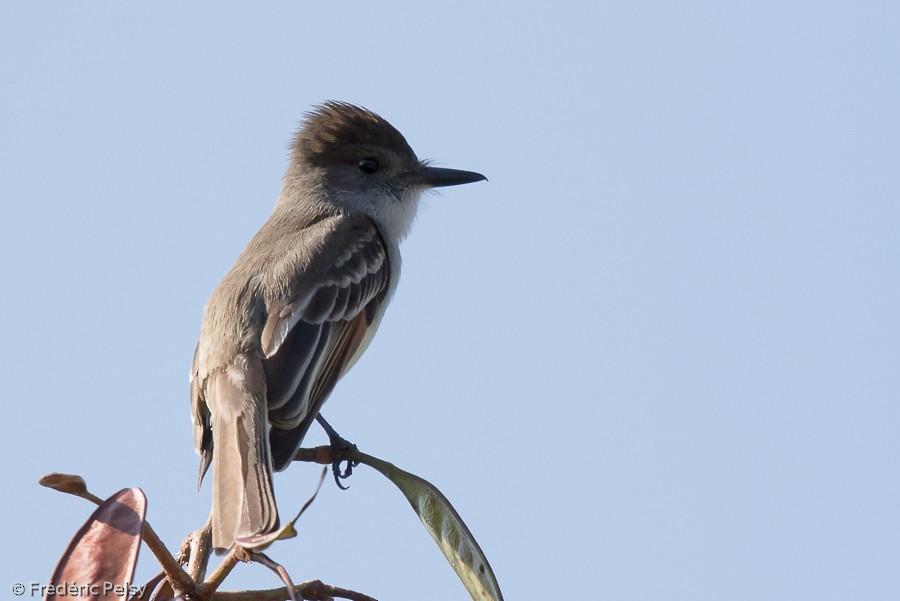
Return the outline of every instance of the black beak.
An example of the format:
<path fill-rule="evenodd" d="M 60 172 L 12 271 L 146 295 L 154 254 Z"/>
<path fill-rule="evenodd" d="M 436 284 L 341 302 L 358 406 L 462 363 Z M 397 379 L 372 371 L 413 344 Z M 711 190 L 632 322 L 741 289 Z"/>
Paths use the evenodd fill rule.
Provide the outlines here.
<path fill-rule="evenodd" d="M 423 167 L 410 177 L 411 183 L 432 187 L 439 187 L 452 186 L 488 180 L 485 176 L 476 172 L 452 169 L 433 167 Z"/>

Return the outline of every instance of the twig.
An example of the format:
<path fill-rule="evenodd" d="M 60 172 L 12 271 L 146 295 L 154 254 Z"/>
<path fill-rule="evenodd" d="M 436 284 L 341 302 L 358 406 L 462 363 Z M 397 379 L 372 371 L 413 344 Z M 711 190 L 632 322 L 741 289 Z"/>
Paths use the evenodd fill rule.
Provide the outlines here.
<path fill-rule="evenodd" d="M 180 566 L 152 528 L 149 522 L 144 519 L 142 533 L 142 539 L 157 558 L 176 592 L 190 591 L 195 587 L 195 583 Z M 86 483 L 80 476 L 65 474 L 50 474 L 40 479 L 41 485 L 85 499 L 99 506 L 105 501 L 87 490 Z"/>
<path fill-rule="evenodd" d="M 311 462 L 329 466 L 333 462 L 331 446 L 325 445 L 323 446 L 308 448 L 300 448 L 295 455 L 293 461 L 298 461 Z M 347 454 L 349 455 L 350 451 L 348 450 Z"/>
<path fill-rule="evenodd" d="M 250 561 L 249 551 L 239 546 L 234 546 L 222 562 L 208 579 L 197 587 L 200 596 L 209 599 L 236 565 L 242 561 Z"/>
<path fill-rule="evenodd" d="M 190 542 L 190 556 L 188 568 L 194 579 L 185 572 L 156 534 L 148 522 L 144 521 L 143 540 L 158 559 L 176 594 L 216 601 L 288 601 L 293 597 L 287 587 L 273 589 L 249 591 L 216 591 L 238 562 L 250 560 L 249 551 L 241 547 L 234 547 L 208 579 L 200 585 L 196 585 L 206 571 L 211 551 L 211 519 L 204 527 L 192 534 Z M 331 601 L 334 597 L 353 601 L 377 601 L 377 599 L 359 592 L 325 584 L 317 579 L 294 586 L 293 590 L 303 598 L 312 601 Z M 89 492 L 81 477 L 62 474 L 51 474 L 41 479 L 42 485 L 83 498 L 99 506 L 105 501 Z M 327 465 L 331 463 L 331 449 L 328 445 L 310 449 L 300 449 L 295 457 L 296 461 L 306 461 Z"/>
<path fill-rule="evenodd" d="M 192 590 L 195 586 L 195 581 L 184 571 L 152 528 L 149 523 L 145 521 L 143 531 L 143 540 L 154 554 L 165 572 L 167 577 L 176 593 L 182 593 Z"/>
<path fill-rule="evenodd" d="M 165 572 L 161 571 L 149 581 L 147 583 L 141 590 L 141 594 L 130 597 L 129 601 L 147 601 L 155 591 L 160 582 L 165 581 Z"/>
<path fill-rule="evenodd" d="M 286 569 L 280 564 L 274 561 L 263 552 L 253 551 L 252 556 L 254 561 L 272 570 L 285 584 L 285 589 L 290 596 L 291 601 L 305 601 L 302 595 L 298 594 L 296 588 Z"/>
<path fill-rule="evenodd" d="M 191 535 L 190 546 L 190 557 L 188 565 L 188 573 L 195 582 L 201 582 L 205 577 L 210 556 L 212 551 L 211 539 L 212 517 L 211 515 L 205 525 Z"/>
<path fill-rule="evenodd" d="M 359 592 L 325 584 L 318 580 L 313 580 L 295 585 L 295 590 L 306 599 L 312 601 L 328 601 L 336 597 L 356 601 L 377 601 L 377 599 Z M 215 594 L 214 601 L 288 601 L 291 597 L 285 586 L 275 589 L 244 591 L 222 591 Z"/>

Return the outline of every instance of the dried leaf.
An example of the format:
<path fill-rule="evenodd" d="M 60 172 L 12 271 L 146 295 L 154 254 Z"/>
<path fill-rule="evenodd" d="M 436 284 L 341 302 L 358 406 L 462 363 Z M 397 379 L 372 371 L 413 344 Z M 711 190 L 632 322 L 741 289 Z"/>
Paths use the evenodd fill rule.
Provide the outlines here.
<path fill-rule="evenodd" d="M 44 476 L 38 481 L 40 485 L 59 491 L 78 496 L 84 496 L 87 492 L 86 484 L 83 478 L 77 475 L 58 473 L 52 473 Z"/>
<path fill-rule="evenodd" d="M 325 476 L 327 472 L 327 468 L 323 468 L 317 487 L 314 493 L 303 505 L 295 517 L 276 531 L 267 534 L 255 535 L 248 537 L 239 537 L 235 539 L 236 544 L 244 548 L 257 551 L 266 548 L 276 540 L 294 538 L 297 533 L 294 525 L 300 517 L 313 502 L 321 489 Z"/>
<path fill-rule="evenodd" d="M 47 601 L 77 596 L 119 601 L 138 591 L 129 590 L 140 546 L 147 499 L 138 487 L 119 491 L 101 504 L 72 539 L 54 571 L 46 597 Z M 80 587 L 84 590 L 73 591 L 71 587 Z"/>

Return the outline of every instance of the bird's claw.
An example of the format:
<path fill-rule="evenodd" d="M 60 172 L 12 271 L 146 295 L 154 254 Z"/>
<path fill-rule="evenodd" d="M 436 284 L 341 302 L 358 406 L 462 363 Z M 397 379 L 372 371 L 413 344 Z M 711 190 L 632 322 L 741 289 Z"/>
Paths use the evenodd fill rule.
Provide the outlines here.
<path fill-rule="evenodd" d="M 353 468 L 359 465 L 359 461 L 345 458 L 346 451 L 357 451 L 357 446 L 338 436 L 330 440 L 331 447 L 332 473 L 336 484 L 341 490 L 346 490 L 350 487 L 342 485 L 341 480 L 349 478 L 352 474 Z M 340 465 L 346 461 L 346 467 L 343 471 Z"/>
<path fill-rule="evenodd" d="M 340 480 L 349 478 L 352 473 L 353 468 L 359 465 L 359 461 L 346 458 L 345 455 L 349 452 L 358 450 L 356 445 L 348 441 L 339 435 L 320 413 L 316 418 L 325 431 L 330 441 L 332 465 L 332 472 L 336 485 L 342 490 L 347 490 L 349 487 L 342 485 Z M 347 466 L 345 470 L 341 470 L 341 464 L 346 460 Z"/>

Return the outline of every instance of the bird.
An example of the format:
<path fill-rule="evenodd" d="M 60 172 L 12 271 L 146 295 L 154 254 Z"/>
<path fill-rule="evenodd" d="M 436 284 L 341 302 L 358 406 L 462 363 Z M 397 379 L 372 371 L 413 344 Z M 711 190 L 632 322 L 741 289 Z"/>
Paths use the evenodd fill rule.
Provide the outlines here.
<path fill-rule="evenodd" d="M 481 173 L 436 167 L 418 158 L 402 134 L 391 123 L 366 108 L 334 100 L 317 105 L 308 112 L 293 140 L 282 189 L 271 214 L 212 293 L 205 307 L 190 376 L 191 413 L 195 448 L 200 457 L 199 488 L 209 467 L 213 468 L 211 521 L 213 546 L 219 554 L 232 548 L 238 539 L 274 532 L 280 525 L 273 485 L 273 472 L 286 470 L 339 379 L 351 368 L 370 343 L 398 284 L 401 265 L 400 244 L 410 231 L 424 190 L 487 180 Z"/>

